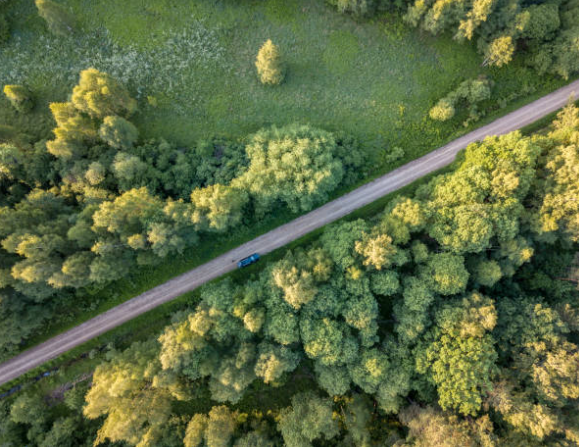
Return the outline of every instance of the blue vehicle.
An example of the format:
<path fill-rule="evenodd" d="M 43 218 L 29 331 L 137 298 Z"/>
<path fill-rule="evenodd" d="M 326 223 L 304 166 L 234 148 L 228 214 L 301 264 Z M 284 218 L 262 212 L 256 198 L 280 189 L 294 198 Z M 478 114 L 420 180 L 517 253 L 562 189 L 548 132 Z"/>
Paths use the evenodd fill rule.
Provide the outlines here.
<path fill-rule="evenodd" d="M 251 255 L 245 258 L 244 258 L 237 263 L 238 268 L 242 268 L 252 264 L 256 262 L 260 259 L 259 253 L 255 253 Z"/>

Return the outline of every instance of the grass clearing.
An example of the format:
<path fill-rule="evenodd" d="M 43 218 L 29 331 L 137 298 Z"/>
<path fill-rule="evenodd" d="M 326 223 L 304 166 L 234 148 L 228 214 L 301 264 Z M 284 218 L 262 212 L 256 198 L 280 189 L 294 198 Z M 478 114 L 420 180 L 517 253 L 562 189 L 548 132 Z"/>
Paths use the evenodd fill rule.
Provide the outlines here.
<path fill-rule="evenodd" d="M 14 28 L 13 39 L 0 50 L 0 75 L 4 82 L 27 84 L 40 99 L 34 119 L 39 121 L 46 137 L 50 134 L 52 120 L 46 119 L 48 102 L 65 99 L 78 77 L 78 71 L 92 65 L 122 79 L 140 100 L 140 112 L 134 117 L 144 137 L 163 137 L 187 146 L 215 134 L 238 138 L 270 124 L 306 123 L 333 131 L 342 130 L 354 135 L 364 144 L 381 151 L 398 145 L 407 149 L 406 159 L 410 160 L 440 145 L 462 128 L 460 116 L 448 123 L 434 123 L 427 118 L 428 109 L 463 80 L 484 74 L 496 80 L 495 99 L 484 105 L 486 109 L 498 109 L 503 104 L 532 93 L 552 90 L 562 82 L 552 78 L 538 79 L 532 71 L 516 63 L 500 70 L 481 67 L 479 57 L 471 46 L 458 44 L 445 36 L 435 38 L 404 26 L 397 16 L 385 15 L 370 22 L 357 22 L 337 12 L 322 1 L 280 0 L 234 2 L 229 0 L 185 2 L 177 0 L 66 0 L 82 31 L 69 38 L 56 38 L 47 34 L 32 2 L 13 2 L 8 13 Z M 259 83 L 255 74 L 254 59 L 261 44 L 269 37 L 281 48 L 288 66 L 287 80 L 279 87 L 267 88 Z M 153 108 L 146 99 L 153 96 L 159 104 Z M 9 116 L 0 116 L 3 121 L 12 121 Z"/>

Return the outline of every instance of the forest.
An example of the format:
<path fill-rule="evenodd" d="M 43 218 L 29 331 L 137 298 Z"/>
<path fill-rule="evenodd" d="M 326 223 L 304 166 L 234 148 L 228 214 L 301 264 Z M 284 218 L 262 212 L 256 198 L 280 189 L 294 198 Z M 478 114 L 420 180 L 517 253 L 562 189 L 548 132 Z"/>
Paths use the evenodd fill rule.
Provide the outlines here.
<path fill-rule="evenodd" d="M 5 143 L 0 146 L 1 190 L 0 226 L 3 299 L 0 303 L 1 327 L 0 355 L 5 358 L 24 340 L 62 309 L 74 305 L 76 290 L 113 281 L 129 274 L 136 265 L 153 265 L 194 245 L 202 238 L 210 238 L 212 233 L 224 233 L 242 224 L 247 225 L 282 206 L 296 212 L 307 211 L 327 199 L 329 193 L 339 185 L 353 182 L 365 160 L 353 139 L 303 125 L 265 128 L 251 136 L 247 144 L 217 139 L 201 142 L 196 148 L 178 148 L 163 140 L 149 140 L 137 145 L 138 129 L 127 119 L 135 106 L 135 101 L 123 86 L 109 76 L 94 69 L 82 72 L 69 102 L 50 104 L 56 123 L 53 140 L 39 142 L 33 146 Z"/>
<path fill-rule="evenodd" d="M 85 445 L 97 444 L 214 446 L 401 445 L 574 445 L 579 442 L 579 350 L 576 343 L 579 326 L 579 260 L 576 255 L 579 238 L 579 175 L 579 110 L 571 104 L 560 113 L 549 131 L 527 136 L 516 132 L 469 146 L 456 169 L 419 187 L 413 196 L 398 196 L 375 218 L 351 220 L 329 226 L 317 240 L 286 255 L 245 281 L 223 280 L 203 287 L 197 306 L 173 315 L 173 322 L 160 333 L 120 351 L 111 348 L 88 382 L 84 381 L 56 397 L 22 393 L 10 404 L 4 403 L 1 430 L 6 445 Z"/>
<path fill-rule="evenodd" d="M 167 270 L 152 281 L 174 277 L 178 261 L 189 268 L 199 265 L 199 253 L 217 245 L 213 253 L 254 237 L 274 223 L 284 223 L 572 79 L 579 73 L 579 0 L 473 0 L 234 0 L 89 2 L 82 0 L 0 0 L 0 361 L 4 361 L 76 321 L 88 318 L 104 304 L 121 301 L 143 286 L 142 277 Z M 344 219 L 241 275 L 228 276 L 203 286 L 159 331 L 155 325 L 76 358 L 75 375 L 48 387 L 32 384 L 0 400 L 0 446 L 292 446 L 579 446 L 579 110 L 572 99 L 549 125 L 533 133 L 515 132 L 470 145 L 450 169 L 393 198 L 379 214 Z"/>

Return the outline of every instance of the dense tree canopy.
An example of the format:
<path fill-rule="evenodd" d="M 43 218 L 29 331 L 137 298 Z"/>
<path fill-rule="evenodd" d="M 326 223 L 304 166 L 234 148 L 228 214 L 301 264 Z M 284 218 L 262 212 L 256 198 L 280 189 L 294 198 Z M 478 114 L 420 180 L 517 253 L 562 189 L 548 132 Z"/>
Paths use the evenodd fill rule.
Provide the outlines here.
<path fill-rule="evenodd" d="M 579 110 L 570 104 L 558 116 L 551 128 L 531 137 L 516 132 L 470 145 L 452 170 L 420 185 L 412 194 L 395 197 L 377 216 L 342 221 L 323 230 L 322 235 L 245 275 L 207 284 L 155 336 L 108 350 L 103 361 L 88 375 L 57 390 L 25 389 L 0 402 L 0 445 L 79 446 L 90 445 L 243 447 L 337 445 L 343 446 L 404 445 L 428 446 L 579 445 L 579 201 Z M 8 358 L 53 320 L 70 321 L 69 309 L 96 306 L 90 295 L 117 279 L 128 277 L 140 266 L 154 266 L 216 236 L 234 233 L 282 209 L 301 214 L 326 201 L 337 187 L 354 182 L 367 161 L 358 144 L 348 136 L 298 124 L 266 128 L 234 142 L 216 136 L 184 148 L 163 140 L 144 140 L 131 120 L 138 106 L 130 91 L 112 76 L 92 68 L 83 71 L 68 101 L 49 105 L 56 125 L 52 139 L 34 142 L 10 138 L 0 145 L 0 358 Z M 575 0 L 540 2 L 520 0 L 328 0 L 342 11 L 365 17 L 388 7 L 402 10 L 407 23 L 433 34 L 451 32 L 458 41 L 475 41 L 486 65 L 504 66 L 520 54 L 541 73 L 555 73 L 565 78 L 579 70 L 579 3 Z M 490 97 L 492 82 L 482 77 L 465 81 L 430 110 L 432 120 L 451 120 L 460 106 L 468 109 L 470 121 L 482 116 L 475 106 Z M 48 0 L 35 0 L 39 13 L 54 34 L 73 33 L 75 21 L 64 6 Z M 277 48 L 269 40 L 260 51 L 256 65 L 262 83 L 279 84 L 285 74 Z M 3 92 L 21 117 L 33 109 L 33 94 L 23 85 L 6 85 Z M 398 158 L 404 150 L 396 147 L 389 156 Z"/>
<path fill-rule="evenodd" d="M 263 211 L 271 207 L 274 202 L 281 201 L 294 211 L 306 211 L 327 198 L 328 194 L 341 182 L 344 174 L 344 167 L 338 155 L 338 145 L 334 136 L 327 132 L 311 129 L 306 126 L 291 126 L 283 128 L 274 128 L 259 132 L 253 136 L 246 149 L 249 160 L 249 169 L 233 183 L 241 185 L 254 196 L 259 210 Z"/>
<path fill-rule="evenodd" d="M 500 67 L 511 62 L 515 56 L 521 55 L 526 63 L 537 70 L 539 74 L 553 73 L 566 79 L 579 70 L 579 5 L 576 0 L 555 0 L 547 2 L 520 0 L 327 0 L 330 4 L 334 5 L 342 12 L 351 13 L 357 16 L 370 16 L 379 11 L 395 9 L 399 10 L 409 25 L 436 35 L 448 32 L 458 41 L 474 41 L 482 56 L 482 64 Z M 451 116 L 450 109 L 444 110 L 448 103 L 442 103 L 437 106 L 433 118 L 440 119 Z"/>
<path fill-rule="evenodd" d="M 550 133 L 529 137 L 515 133 L 470 145 L 457 168 L 426 183 L 411 197 L 397 198 L 375 219 L 348 221 L 330 226 L 318 240 L 288 253 L 245 281 L 222 281 L 203 287 L 196 307 L 178 314 L 159 337 L 114 355 L 97 369 L 84 412 L 90 418 L 105 417 L 97 439 L 123 440 L 130 445 L 143 445 L 150 440 L 167 443 L 178 432 L 186 445 L 316 445 L 382 445 L 406 439 L 407 445 L 572 445 L 578 441 L 577 414 L 579 398 L 578 351 L 575 338 L 579 325 L 576 284 L 570 274 L 577 251 L 574 208 L 563 201 L 546 199 L 557 193 L 567 197 L 573 189 L 579 128 L 576 109 L 570 106 L 560 113 Z M 184 420 L 177 420 L 171 410 L 177 401 L 207 403 L 209 398 L 219 405 L 197 410 Z M 262 412 L 243 413 L 271 388 L 278 402 L 287 396 L 287 401 Z M 28 424 L 27 400 L 14 403 L 15 424 Z M 287 387 L 304 375 L 310 382 L 308 389 L 285 395 Z M 122 223 L 130 235 L 143 230 L 137 215 L 130 213 L 135 223 Z M 28 252 L 25 238 L 6 243 L 13 250 Z M 395 418 L 407 428 L 403 431 L 386 427 Z M 561 213 L 556 226 L 545 224 L 553 212 Z"/>
<path fill-rule="evenodd" d="M 52 140 L 31 144 L 17 141 L 0 145 L 0 294 L 0 332 L 5 334 L 0 341 L 0 357 L 5 357 L 40 328 L 58 306 L 67 307 L 76 295 L 83 296 L 83 288 L 104 285 L 128 275 L 139 265 L 155 265 L 169 256 L 180 254 L 214 233 L 234 232 L 280 206 L 286 206 L 295 212 L 309 210 L 322 201 L 339 185 L 356 180 L 365 159 L 351 138 L 304 126 L 265 129 L 237 143 L 217 138 L 200 141 L 194 148 L 180 148 L 163 140 L 140 141 L 137 128 L 129 121 L 136 108 L 136 102 L 125 87 L 110 75 L 91 68 L 81 72 L 78 85 L 74 87 L 70 101 L 49 105 L 57 126 Z M 29 92 L 23 86 L 8 86 L 4 90 L 18 110 L 27 111 L 32 104 Z M 14 324 L 12 316 L 18 314 L 21 325 Z"/>

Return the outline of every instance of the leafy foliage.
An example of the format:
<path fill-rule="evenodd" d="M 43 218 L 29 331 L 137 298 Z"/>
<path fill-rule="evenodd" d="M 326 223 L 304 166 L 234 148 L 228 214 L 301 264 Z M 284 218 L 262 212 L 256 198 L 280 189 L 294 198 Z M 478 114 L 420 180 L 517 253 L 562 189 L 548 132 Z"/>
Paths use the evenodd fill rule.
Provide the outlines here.
<path fill-rule="evenodd" d="M 477 108 L 477 104 L 490 98 L 491 94 L 491 82 L 487 79 L 483 79 L 468 80 L 461 83 L 458 88 L 443 98 L 439 100 L 437 104 L 430 110 L 429 114 L 431 119 L 441 121 L 445 121 L 451 119 L 455 114 L 456 106 L 463 102 L 467 104 L 470 120 L 474 121 L 478 120 L 481 116 Z"/>
<path fill-rule="evenodd" d="M 579 395 L 577 347 L 572 336 L 579 327 L 575 284 L 563 284 L 559 273 L 569 268 L 576 250 L 566 231 L 543 232 L 536 219 L 543 214 L 544 191 L 561 174 L 557 189 L 561 194 L 574 187 L 563 167 L 552 171 L 550 166 L 577 137 L 576 111 L 571 106 L 560 114 L 551 133 L 527 138 L 517 133 L 488 139 L 469 147 L 460 167 L 420 187 L 413 198 L 397 198 L 376 219 L 344 222 L 331 227 L 305 250 L 298 249 L 264 268 L 257 276 L 245 282 L 224 281 L 203 288 L 197 307 L 175 316 L 173 324 L 165 329 L 147 363 L 148 371 L 134 375 L 139 380 L 152 380 L 154 392 L 167 399 L 188 399 L 185 383 L 206 389 L 227 416 L 219 434 L 233 444 L 280 442 L 280 436 L 286 445 L 309 445 L 314 442 L 368 444 L 392 435 L 384 427 L 372 432 L 372 419 L 395 416 L 408 428 L 407 441 L 419 445 L 497 445 L 501 443 L 576 442 L 574 411 Z M 304 373 L 313 380 L 312 387 L 334 396 L 333 401 L 312 390 L 292 393 L 291 407 L 275 409 L 278 433 L 273 434 L 271 424 L 247 426 L 244 417 L 233 422 L 230 415 L 266 386 L 283 390 Z M 188 424 L 186 443 L 197 445 L 210 442 L 206 436 L 211 416 L 197 411 Z M 118 437 L 134 444 L 145 435 L 140 431 Z M 104 406 L 105 426 L 115 419 L 115 408 Z M 485 220 L 483 238 L 470 216 Z M 115 388 L 98 375 L 103 390 Z M 463 223 L 456 215 L 473 212 Z"/>
<path fill-rule="evenodd" d="M 29 111 L 33 108 L 34 104 L 30 92 L 26 88 L 20 85 L 5 85 L 3 90 L 5 95 L 15 109 L 20 112 L 25 113 Z"/>
<path fill-rule="evenodd" d="M 262 46 L 259 51 L 255 63 L 259 78 L 262 84 L 269 85 L 278 85 L 283 81 L 285 74 L 285 69 L 279 49 L 269 38 Z"/>
<path fill-rule="evenodd" d="M 264 130 L 254 135 L 246 148 L 250 164 L 247 171 L 232 184 L 242 186 L 254 196 L 259 210 L 263 211 L 269 208 L 278 200 L 284 202 L 293 212 L 306 211 L 327 198 L 329 192 L 341 182 L 344 174 L 344 167 L 338 156 L 338 146 L 332 134 L 304 126 L 292 126 Z"/>
<path fill-rule="evenodd" d="M 50 0 L 34 0 L 39 14 L 46 22 L 46 24 L 50 32 L 59 35 L 64 35 L 72 33 L 75 27 L 73 18 L 66 8 L 59 4 Z"/>
<path fill-rule="evenodd" d="M 250 137 L 247 144 L 215 138 L 201 141 L 194 148 L 180 148 L 161 140 L 140 141 L 137 129 L 128 119 L 137 104 L 124 86 L 112 77 L 93 68 L 82 72 L 69 102 L 50 104 L 56 124 L 54 139 L 33 145 L 18 143 L 0 145 L 1 241 L 0 264 L 2 279 L 1 325 L 7 332 L 0 345 L 7 353 L 13 350 L 39 328 L 58 306 L 66 305 L 77 293 L 86 295 L 83 288 L 105 285 L 128 275 L 138 265 L 154 265 L 197 244 L 201 238 L 242 228 L 258 216 L 285 204 L 295 212 L 310 210 L 341 183 L 354 181 L 364 160 L 360 154 L 351 155 L 356 143 L 350 138 L 303 126 L 265 129 Z M 292 357 L 274 350 L 277 355 L 263 361 L 261 373 L 275 381 L 284 369 L 295 363 Z M 21 87 L 7 86 L 7 91 L 22 108 L 30 102 Z M 254 330 L 263 323 L 263 315 L 257 310 L 247 317 L 246 325 Z M 23 317 L 20 329 L 9 321 L 16 312 Z"/>

